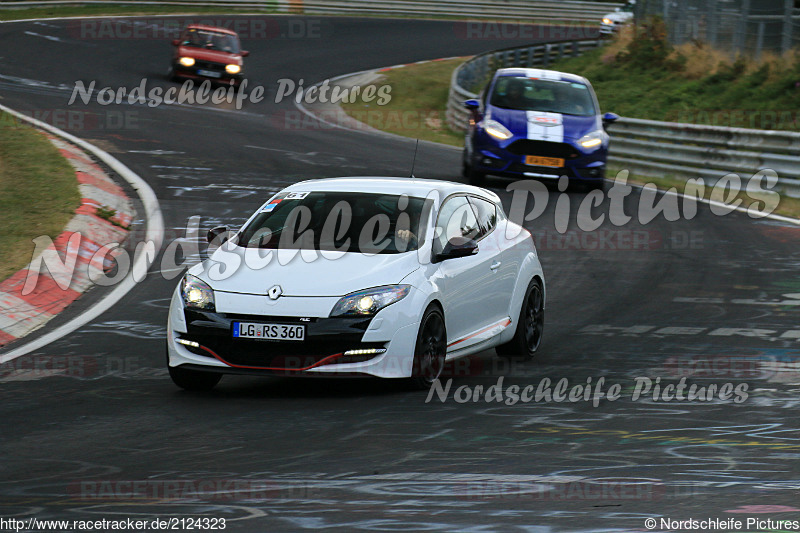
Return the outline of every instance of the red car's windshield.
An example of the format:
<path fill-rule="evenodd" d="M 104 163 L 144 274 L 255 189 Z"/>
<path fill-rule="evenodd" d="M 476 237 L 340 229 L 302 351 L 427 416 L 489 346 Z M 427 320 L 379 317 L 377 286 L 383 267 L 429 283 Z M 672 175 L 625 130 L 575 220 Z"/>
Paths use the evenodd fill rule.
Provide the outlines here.
<path fill-rule="evenodd" d="M 193 47 L 226 52 L 231 53 L 240 53 L 240 48 L 239 41 L 236 36 L 225 33 L 203 30 L 194 28 L 190 28 L 184 31 L 181 41 L 181 46 Z"/>

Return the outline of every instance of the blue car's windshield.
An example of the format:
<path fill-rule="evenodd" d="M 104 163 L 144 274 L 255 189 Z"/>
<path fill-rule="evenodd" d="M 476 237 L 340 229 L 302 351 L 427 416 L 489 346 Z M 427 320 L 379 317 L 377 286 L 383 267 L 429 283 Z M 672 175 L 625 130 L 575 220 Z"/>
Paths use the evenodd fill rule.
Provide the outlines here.
<path fill-rule="evenodd" d="M 590 88 L 586 85 L 580 83 L 509 76 L 504 76 L 497 79 L 491 93 L 490 104 L 499 107 L 519 110 L 548 112 L 584 116 L 594 116 L 596 112 Z"/>

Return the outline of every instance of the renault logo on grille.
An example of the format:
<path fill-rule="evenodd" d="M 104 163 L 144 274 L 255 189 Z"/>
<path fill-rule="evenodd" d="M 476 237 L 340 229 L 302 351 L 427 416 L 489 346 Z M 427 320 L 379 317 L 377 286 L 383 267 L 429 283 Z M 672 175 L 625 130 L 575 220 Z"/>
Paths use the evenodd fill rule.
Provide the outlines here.
<path fill-rule="evenodd" d="M 268 294 L 269 298 L 273 300 L 277 300 L 282 294 L 282 290 L 281 286 L 277 285 L 275 285 L 268 290 Z"/>

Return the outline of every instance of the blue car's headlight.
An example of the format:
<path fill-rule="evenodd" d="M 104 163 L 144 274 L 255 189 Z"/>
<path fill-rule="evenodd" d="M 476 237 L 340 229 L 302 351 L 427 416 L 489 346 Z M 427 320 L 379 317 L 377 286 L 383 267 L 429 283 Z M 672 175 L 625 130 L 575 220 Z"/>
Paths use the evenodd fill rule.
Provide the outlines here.
<path fill-rule="evenodd" d="M 601 146 L 605 139 L 606 134 L 602 131 L 598 130 L 590 133 L 582 137 L 578 142 L 583 149 L 595 149 Z"/>
<path fill-rule="evenodd" d="M 512 137 L 513 135 L 506 127 L 499 122 L 494 120 L 485 120 L 483 123 L 483 127 L 487 134 L 499 140 L 506 140 Z"/>
<path fill-rule="evenodd" d="M 214 292 L 207 284 L 198 278 L 187 274 L 183 279 L 181 283 L 181 295 L 185 305 L 189 308 L 201 309 L 211 311 L 215 310 Z"/>
<path fill-rule="evenodd" d="M 330 317 L 351 316 L 369 316 L 373 315 L 383 308 L 402 299 L 407 296 L 410 290 L 410 285 L 388 285 L 359 291 L 346 295 L 339 300 L 334 307 L 331 313 Z"/>

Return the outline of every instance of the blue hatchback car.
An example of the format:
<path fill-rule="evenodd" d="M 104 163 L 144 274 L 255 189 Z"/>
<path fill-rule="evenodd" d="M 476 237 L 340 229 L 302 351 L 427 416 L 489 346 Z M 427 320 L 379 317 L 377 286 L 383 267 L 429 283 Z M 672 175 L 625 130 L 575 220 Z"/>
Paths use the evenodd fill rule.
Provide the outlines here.
<path fill-rule="evenodd" d="M 546 180 L 557 179 L 566 174 L 571 183 L 579 183 L 590 189 L 604 187 L 605 168 L 610 138 L 605 127 L 620 117 L 610 112 L 601 117 L 597 98 L 588 80 L 577 75 L 548 70 L 521 68 L 498 69 L 478 100 L 467 100 L 464 105 L 472 111 L 463 157 L 463 173 L 471 184 L 481 185 L 488 174 L 519 179 L 532 178 Z"/>

